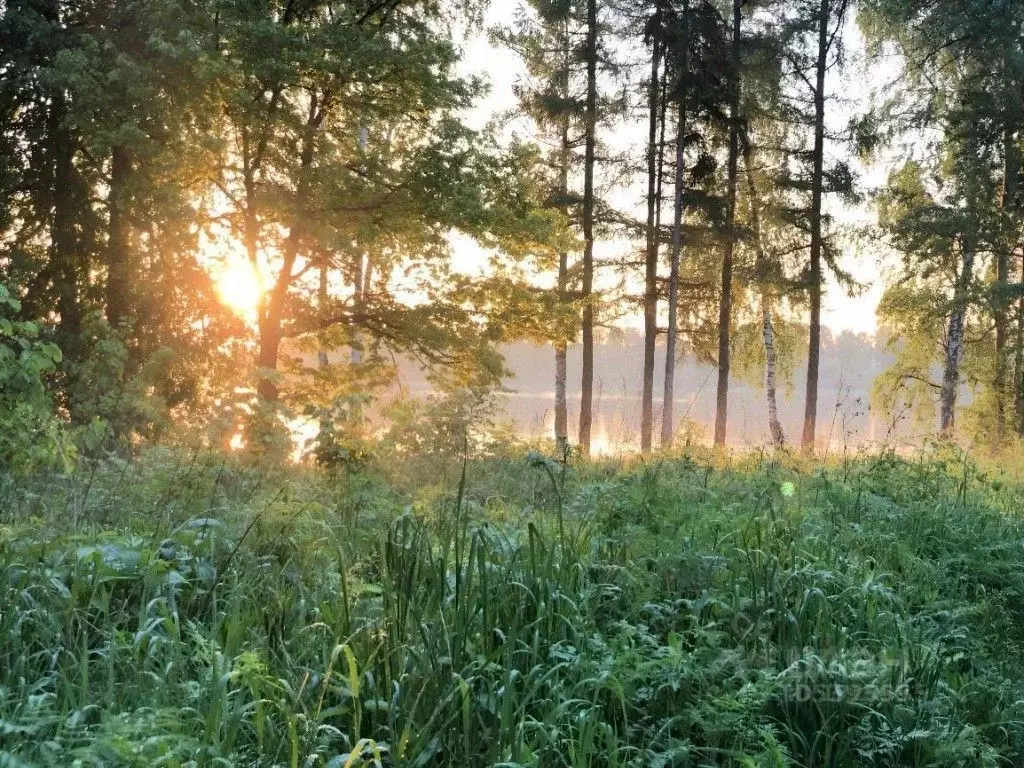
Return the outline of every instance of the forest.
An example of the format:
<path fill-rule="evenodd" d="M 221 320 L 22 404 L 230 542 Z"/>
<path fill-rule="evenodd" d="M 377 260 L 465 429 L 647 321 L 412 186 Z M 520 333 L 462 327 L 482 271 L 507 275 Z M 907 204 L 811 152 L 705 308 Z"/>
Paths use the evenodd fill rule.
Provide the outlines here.
<path fill-rule="evenodd" d="M 607 767 L 879 768 L 1024 765 L 1024 1 L 1009 0 L 0 0 L 0 767 L 157 768 Z"/>

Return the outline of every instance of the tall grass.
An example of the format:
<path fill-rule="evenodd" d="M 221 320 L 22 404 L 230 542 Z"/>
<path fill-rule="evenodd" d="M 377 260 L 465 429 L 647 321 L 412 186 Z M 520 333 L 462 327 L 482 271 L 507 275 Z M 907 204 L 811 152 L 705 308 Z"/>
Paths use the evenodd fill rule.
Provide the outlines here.
<path fill-rule="evenodd" d="M 790 466 L 752 456 L 730 467 L 676 457 L 649 464 L 559 465 L 540 456 L 495 458 L 437 469 L 442 481 L 409 483 L 397 466 L 340 478 L 292 469 L 275 475 L 234 466 L 217 457 L 149 453 L 128 464 L 110 461 L 83 478 L 25 480 L 3 486 L 0 519 L 0 766 L 391 766 L 987 766 L 1024 764 L 1024 527 L 1015 515 L 1024 489 L 986 473 L 961 456 L 934 456 L 911 461 L 874 456 L 826 467 Z"/>

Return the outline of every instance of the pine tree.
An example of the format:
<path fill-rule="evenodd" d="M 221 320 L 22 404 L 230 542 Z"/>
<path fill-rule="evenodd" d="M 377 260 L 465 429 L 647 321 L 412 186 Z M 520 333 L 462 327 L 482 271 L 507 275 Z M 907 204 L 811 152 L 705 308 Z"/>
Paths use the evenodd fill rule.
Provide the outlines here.
<path fill-rule="evenodd" d="M 515 30 L 498 30 L 496 40 L 517 52 L 525 64 L 527 79 L 515 86 L 520 109 L 535 122 L 542 141 L 552 146 L 548 161 L 552 169 L 548 205 L 560 212 L 567 221 L 579 222 L 582 195 L 572 188 L 578 165 L 577 150 L 584 142 L 583 133 L 586 105 L 586 74 L 579 65 L 577 53 L 580 38 L 585 36 L 581 20 L 583 14 L 580 4 L 533 0 L 529 6 L 531 14 L 522 14 Z M 554 436 L 561 454 L 568 443 L 567 347 L 577 334 L 572 326 L 554 317 L 558 330 L 555 340 L 554 409 Z M 570 281 L 570 253 L 567 245 L 558 252 L 556 291 L 560 306 L 569 310 L 574 304 Z"/>
<path fill-rule="evenodd" d="M 733 0 L 730 47 L 731 57 L 730 101 L 729 108 L 725 237 L 723 251 L 719 305 L 718 352 L 718 372 L 714 442 L 716 446 L 724 445 L 726 439 L 728 415 L 728 393 L 730 369 L 730 358 L 734 255 L 736 239 L 739 144 L 742 117 L 739 110 L 741 91 L 742 0 Z"/>
<path fill-rule="evenodd" d="M 595 304 L 593 285 L 594 281 L 595 205 L 596 199 L 595 178 L 598 114 L 598 38 L 599 34 L 597 0 L 586 0 L 586 41 L 582 51 L 586 69 L 586 96 L 584 118 L 584 186 L 582 206 L 582 223 L 583 241 L 581 302 L 583 306 L 582 315 L 582 359 L 581 396 L 578 441 L 583 455 L 589 455 L 591 447 L 593 411 L 594 356 Z"/>
<path fill-rule="evenodd" d="M 717 260 L 683 259 L 684 251 L 691 246 L 694 254 L 711 249 L 698 247 L 718 242 L 724 227 L 726 203 L 719 194 L 718 167 L 714 146 L 715 137 L 728 127 L 727 104 L 729 100 L 730 54 L 722 17 L 711 3 L 684 4 L 675 10 L 666 25 L 667 65 L 670 86 L 667 94 L 676 112 L 674 147 L 674 186 L 669 273 L 667 288 L 668 314 L 661 433 L 662 447 L 670 446 L 675 426 L 674 402 L 674 374 L 678 359 L 681 308 L 690 322 L 687 334 L 699 357 L 706 356 L 697 337 L 713 324 L 705 322 L 714 312 L 706 303 L 715 293 L 706 286 L 716 282 Z M 684 280 L 684 273 L 692 275 L 696 279 Z"/>
<path fill-rule="evenodd" d="M 829 260 L 825 215 L 823 209 L 824 195 L 831 191 L 845 192 L 850 188 L 848 172 L 843 166 L 830 170 L 825 167 L 827 73 L 835 66 L 848 4 L 847 0 L 815 0 L 798 5 L 790 22 L 786 58 L 790 65 L 789 73 L 797 86 L 803 88 L 811 107 L 809 112 L 798 106 L 794 109 L 796 119 L 810 126 L 812 134 L 810 151 L 800 153 L 805 163 L 805 175 L 795 184 L 808 190 L 807 208 L 794 210 L 793 224 L 807 233 L 809 239 L 806 281 L 809 309 L 808 356 L 801 449 L 808 454 L 815 450 L 821 335 L 821 309 L 825 262 Z"/>

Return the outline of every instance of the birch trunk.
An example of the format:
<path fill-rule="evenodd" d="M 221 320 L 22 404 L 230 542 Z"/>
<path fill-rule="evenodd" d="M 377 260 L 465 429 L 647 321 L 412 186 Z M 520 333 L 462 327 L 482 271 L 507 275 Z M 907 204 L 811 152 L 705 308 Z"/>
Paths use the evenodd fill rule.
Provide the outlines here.
<path fill-rule="evenodd" d="M 778 415 L 776 375 L 777 360 L 771 312 L 770 299 L 767 292 L 762 292 L 761 297 L 762 330 L 765 352 L 765 383 L 769 430 L 773 446 L 778 450 L 784 446 L 785 438 Z"/>
<path fill-rule="evenodd" d="M 754 230 L 756 251 L 755 274 L 762 285 L 761 296 L 762 335 L 765 353 L 765 384 L 769 432 L 771 437 L 773 446 L 777 449 L 782 448 L 785 442 L 784 433 L 778 417 L 777 386 L 777 357 L 771 311 L 771 296 L 766 286 L 767 256 L 764 244 L 759 198 L 753 175 L 751 149 L 748 141 L 744 140 L 742 144 L 743 150 L 744 166 L 751 222 Z"/>
<path fill-rule="evenodd" d="M 953 309 L 949 320 L 946 338 L 944 367 L 940 395 L 940 438 L 952 438 L 955 422 L 955 412 L 961 364 L 964 350 L 965 322 L 969 289 L 973 277 L 974 257 L 973 244 L 965 244 L 962 253 L 962 265 L 960 274 L 957 279 L 954 291 Z"/>
<path fill-rule="evenodd" d="M 353 307 L 354 313 L 357 317 L 361 314 L 363 307 L 364 271 L 364 256 L 360 255 L 356 258 L 355 267 L 355 274 L 353 280 Z M 350 354 L 350 361 L 352 365 L 360 365 L 363 360 L 363 344 L 362 335 L 357 327 L 353 327 Z"/>
<path fill-rule="evenodd" d="M 354 313 L 357 317 L 361 314 L 363 309 L 365 273 L 364 258 L 368 263 L 368 256 L 361 254 L 356 258 L 353 282 L 353 305 Z M 357 325 L 352 331 L 352 341 L 350 353 L 350 361 L 352 365 L 357 366 L 363 362 L 363 339 Z M 368 141 L 368 130 L 367 126 L 361 126 L 357 146 L 358 152 L 361 158 L 365 158 Z"/>
<path fill-rule="evenodd" d="M 1004 294 L 1009 278 L 1009 267 L 1015 244 L 1008 243 L 1005 248 L 1000 248 L 996 256 L 996 287 L 998 292 L 994 309 L 996 356 L 996 368 L 993 384 L 993 389 L 996 395 L 997 439 L 1001 442 L 1006 433 L 1007 395 L 1014 390 L 1008 386 L 1009 361 L 1006 347 L 1009 328 L 1009 307 Z M 1001 209 L 1008 211 L 1015 206 L 1017 201 L 1020 169 L 1020 159 L 1013 127 L 1008 125 L 1003 131 L 1003 186 L 1001 198 Z"/>
<path fill-rule="evenodd" d="M 1024 437 L 1024 296 L 1017 298 L 1016 313 L 1017 327 L 1016 332 L 1015 377 L 1014 384 L 1015 388 L 1016 424 L 1018 437 Z M 1024 234 L 1021 238 L 1021 254 L 1020 265 L 1022 282 L 1024 279 Z"/>

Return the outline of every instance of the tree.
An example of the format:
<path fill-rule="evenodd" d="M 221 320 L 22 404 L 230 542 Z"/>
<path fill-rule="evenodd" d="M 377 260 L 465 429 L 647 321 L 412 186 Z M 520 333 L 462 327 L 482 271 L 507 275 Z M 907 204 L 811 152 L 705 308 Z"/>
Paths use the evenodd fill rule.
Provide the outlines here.
<path fill-rule="evenodd" d="M 748 215 L 755 252 L 753 276 L 758 296 L 760 330 L 764 353 L 764 369 L 763 382 L 765 387 L 767 420 L 772 445 L 777 449 L 784 447 L 785 437 L 779 418 L 777 388 L 778 374 L 778 359 L 775 326 L 773 320 L 773 293 L 785 284 L 779 260 L 772 257 L 766 244 L 765 226 L 763 222 L 762 203 L 755 179 L 756 172 L 753 161 L 753 151 L 749 138 L 743 136 L 744 172 L 747 190 Z"/>
<path fill-rule="evenodd" d="M 455 113 L 469 105 L 479 86 L 454 75 L 458 52 L 438 30 L 445 11 L 430 4 L 386 4 L 374 9 L 320 2 L 299 7 L 289 3 L 257 8 L 246 2 L 228 6 L 219 23 L 227 58 L 224 132 L 235 142 L 224 155 L 217 183 L 230 208 L 224 217 L 243 243 L 249 261 L 266 275 L 268 286 L 258 317 L 259 396 L 270 405 L 278 400 L 283 362 L 297 372 L 301 365 L 281 359 L 283 341 L 313 334 L 325 348 L 352 344 L 355 335 L 364 330 L 377 344 L 413 354 L 428 364 L 457 364 L 481 350 L 463 282 L 448 273 L 449 233 L 455 229 L 496 244 L 502 233 L 496 201 L 487 196 L 503 182 L 501 164 L 484 139 L 460 125 Z M 318 287 L 310 278 L 318 268 L 346 276 L 341 285 L 361 287 L 341 294 L 331 280 L 323 308 L 310 312 Z M 394 295 L 395 281 L 425 299 L 412 306 Z M 491 376 L 500 376 L 500 368 L 490 361 Z M 366 253 L 374 254 L 372 265 L 363 260 Z M 367 348 L 364 363 L 377 353 Z"/>
<path fill-rule="evenodd" d="M 897 136 L 926 128 L 936 130 L 938 138 L 932 145 L 935 161 L 910 163 L 894 178 L 884 211 L 900 210 L 901 216 L 886 215 L 887 229 L 902 251 L 923 250 L 927 255 L 916 269 L 907 269 L 905 285 L 891 287 L 883 309 L 906 332 L 909 308 L 944 323 L 942 379 L 938 386 L 941 435 L 952 436 L 956 413 L 957 391 L 966 366 L 979 371 L 971 377 L 986 382 L 975 397 L 987 404 L 984 429 L 998 441 L 1005 437 L 1010 398 L 1020 386 L 1020 377 L 1010 386 L 1010 304 L 1020 287 L 1010 285 L 1011 257 L 1021 244 L 1021 212 L 1017 198 L 1024 73 L 1021 38 L 1024 16 L 1018 8 L 983 8 L 956 0 L 940 0 L 922 9 L 899 0 L 869 0 L 860 17 L 872 45 L 895 44 L 904 59 L 906 75 L 899 95 L 892 95 L 881 114 L 869 118 Z M 918 389 L 934 384 L 923 371 L 906 362 L 889 377 L 914 382 Z M 972 341 L 965 329 L 974 323 L 979 336 Z M 907 342 L 909 351 L 921 345 Z M 919 355 L 918 368 L 928 355 Z"/>
<path fill-rule="evenodd" d="M 647 216 L 645 232 L 644 289 L 643 305 L 644 327 L 644 356 L 642 378 L 641 451 L 647 454 L 652 448 L 654 408 L 653 403 L 656 344 L 658 332 L 658 306 L 659 294 L 658 277 L 661 239 L 660 226 L 662 177 L 664 160 L 664 143 L 666 103 L 664 67 L 666 10 L 663 0 L 656 0 L 651 15 L 645 22 L 644 39 L 650 46 L 650 73 L 647 85 L 648 131 L 647 158 Z"/>
<path fill-rule="evenodd" d="M 716 242 L 723 228 L 723 199 L 716 193 L 717 163 L 713 147 L 714 136 L 729 121 L 722 106 L 729 100 L 730 56 L 721 16 L 712 4 L 703 2 L 691 6 L 684 2 L 667 27 L 669 96 L 676 109 L 673 217 L 668 285 L 668 319 L 666 331 L 666 360 L 662 415 L 661 441 L 664 448 L 671 444 L 674 427 L 674 372 L 677 364 L 680 308 L 685 302 L 688 316 L 698 321 L 707 314 L 698 307 L 698 299 L 689 297 L 683 301 L 683 251 L 686 246 L 709 244 Z M 691 281 L 691 288 L 708 296 L 714 293 L 704 289 L 702 281 Z M 693 271 L 706 273 L 706 265 L 690 258 Z M 691 343 L 697 348 L 694 338 L 699 331 L 690 328 Z"/>
<path fill-rule="evenodd" d="M 236 327 L 214 297 L 212 283 L 197 259 L 197 233 L 205 213 L 205 174 L 208 162 L 211 50 L 205 49 L 207 15 L 199 4 L 172 2 L 142 8 L 131 0 L 105 0 L 76 4 L 33 1 L 6 5 L 0 26 L 3 42 L 0 65 L 8 75 L 0 99 L 13 118 L 5 127 L 9 173 L 0 187 L 13 218 L 4 224 L 4 277 L 19 290 L 24 317 L 35 319 L 56 308 L 43 325 L 65 351 L 59 375 L 62 405 L 76 421 L 95 411 L 89 404 L 107 393 L 90 390 L 83 366 L 95 367 L 106 333 L 94 320 L 103 314 L 128 346 L 116 387 L 149 368 L 151 408 L 138 410 L 139 422 L 123 421 L 126 430 L 145 429 L 156 411 L 180 405 L 195 397 L 209 371 L 203 363 Z"/>
<path fill-rule="evenodd" d="M 585 455 L 589 455 L 591 446 L 593 411 L 594 345 L 595 312 L 593 290 L 594 274 L 595 174 L 598 114 L 598 88 L 597 79 L 598 57 L 598 19 L 597 0 L 586 0 L 586 41 L 583 48 L 583 55 L 586 66 L 586 98 L 584 124 L 584 189 L 582 205 L 582 226 L 584 245 L 582 261 L 582 360 L 581 397 L 578 438 L 581 450 Z"/>
<path fill-rule="evenodd" d="M 498 41 L 516 51 L 525 63 L 527 77 L 515 87 L 521 111 L 533 120 L 542 140 L 552 147 L 547 157 L 551 168 L 550 191 L 547 197 L 547 205 L 562 214 L 566 221 L 579 222 L 582 196 L 572 188 L 571 181 L 579 164 L 576 151 L 584 142 L 582 132 L 586 119 L 587 72 L 581 72 L 578 59 L 579 39 L 586 34 L 582 27 L 580 7 L 572 3 L 554 3 L 549 0 L 531 0 L 529 7 L 531 14 L 522 13 L 514 30 L 499 30 L 496 35 Z M 558 315 L 552 318 L 558 329 L 555 337 L 554 412 L 554 436 L 561 454 L 568 443 L 567 346 L 575 337 L 575 323 L 564 323 Z M 573 307 L 573 292 L 570 285 L 569 244 L 558 251 L 556 291 L 560 306 L 566 309 Z"/>
<path fill-rule="evenodd" d="M 674 429 L 674 375 L 677 359 L 677 322 L 679 283 L 679 272 L 683 243 L 684 188 L 685 174 L 685 147 L 687 136 L 686 124 L 688 101 L 686 75 L 688 75 L 690 38 L 688 9 L 684 7 L 681 23 L 677 78 L 682 80 L 675 85 L 677 106 L 675 148 L 672 238 L 668 290 L 668 317 L 666 333 L 666 351 L 661 432 L 661 447 L 666 448 L 671 445 Z"/>
<path fill-rule="evenodd" d="M 904 255 L 904 278 L 887 291 L 881 311 L 905 346 L 894 369 L 887 375 L 894 385 L 909 381 L 932 389 L 938 393 L 940 437 L 952 437 L 970 312 L 979 298 L 978 263 L 983 253 L 991 253 L 992 230 L 985 220 L 992 207 L 985 204 L 977 145 L 968 126 L 964 143 L 949 148 L 945 167 L 948 183 L 942 191 L 929 189 L 923 167 L 911 162 L 892 175 L 880 205 L 880 224 L 890 234 L 894 247 Z M 943 321 L 941 381 L 937 384 L 930 380 L 931 355 L 920 353 Z"/>
<path fill-rule="evenodd" d="M 726 209 L 725 235 L 721 273 L 721 290 L 719 302 L 718 353 L 718 372 L 714 442 L 716 446 L 724 445 L 726 438 L 728 414 L 728 394 L 730 367 L 730 334 L 732 311 L 734 253 L 736 239 L 739 144 L 742 118 L 739 109 L 741 94 L 741 58 L 742 0 L 733 0 L 730 49 L 731 53 L 731 71 L 728 140 Z"/>
<path fill-rule="evenodd" d="M 809 240 L 805 282 L 809 306 L 808 360 L 805 396 L 805 408 L 801 444 L 804 453 L 812 453 L 815 447 L 821 334 L 821 303 L 825 264 L 836 268 L 827 239 L 827 218 L 823 211 L 824 195 L 829 192 L 850 192 L 851 179 L 848 167 L 841 163 L 830 169 L 825 166 L 827 75 L 839 62 L 841 35 L 849 0 L 814 0 L 796 4 L 791 17 L 786 20 L 782 51 L 793 86 L 802 96 L 791 96 L 788 100 L 790 114 L 787 118 L 795 123 L 809 126 L 812 134 L 810 150 L 801 148 L 794 152 L 799 168 L 795 177 L 782 183 L 809 194 L 806 205 L 795 206 L 790 210 L 792 225 L 807 235 Z M 810 102 L 810 111 L 804 107 Z"/>
<path fill-rule="evenodd" d="M 68 22 L 70 11 L 57 0 L 29 0 L 5 5 L 0 22 L 0 96 L 2 100 L 3 162 L 4 257 L 4 279 L 20 293 L 22 310 L 28 318 L 39 316 L 45 308 L 56 307 L 60 341 L 70 359 L 75 356 L 87 292 L 82 284 L 88 279 L 88 261 L 97 224 L 89 203 L 89 182 L 79 167 L 80 143 L 71 115 L 70 95 L 56 68 L 63 53 L 80 45 L 78 33 Z"/>

